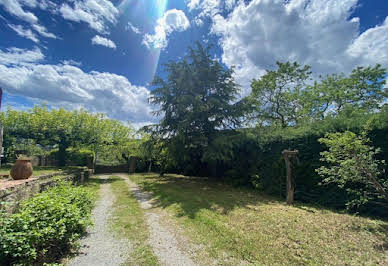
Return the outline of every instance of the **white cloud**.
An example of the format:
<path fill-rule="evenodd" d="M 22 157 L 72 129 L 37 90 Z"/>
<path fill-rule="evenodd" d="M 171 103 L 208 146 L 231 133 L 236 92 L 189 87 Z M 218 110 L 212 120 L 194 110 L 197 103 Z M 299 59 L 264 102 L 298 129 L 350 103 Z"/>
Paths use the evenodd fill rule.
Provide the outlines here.
<path fill-rule="evenodd" d="M 217 14 L 224 11 L 228 11 L 234 8 L 235 4 L 236 4 L 236 0 L 186 0 L 187 5 L 190 11 L 196 11 L 198 12 L 194 19 L 194 22 L 200 27 L 203 23 L 203 19 L 206 17 L 213 17 Z"/>
<path fill-rule="evenodd" d="M 61 5 L 59 11 L 64 18 L 71 21 L 80 22 L 86 22 L 93 29 L 101 33 L 105 33 L 108 32 L 108 28 L 107 23 L 115 24 L 117 21 L 117 17 L 119 12 L 116 8 L 110 1 L 106 0 L 85 0 L 81 1 L 73 2 L 73 7 L 66 3 Z"/>
<path fill-rule="evenodd" d="M 97 35 L 92 38 L 92 44 L 95 45 L 99 45 L 114 49 L 116 49 L 116 46 L 114 42 L 106 38 L 102 37 L 98 35 Z"/>
<path fill-rule="evenodd" d="M 64 60 L 63 59 L 62 64 L 66 65 L 81 66 L 82 66 L 82 62 L 79 62 L 71 59 L 69 60 Z"/>
<path fill-rule="evenodd" d="M 367 64 L 374 64 L 378 62 L 384 63 L 387 68 L 388 64 L 388 16 L 382 25 L 377 26 L 373 28 L 369 29 L 361 34 L 348 48 L 347 53 L 354 58 L 359 58 L 363 62 Z"/>
<path fill-rule="evenodd" d="M 194 9 L 198 8 L 199 4 L 200 4 L 200 0 L 188 0 L 187 3 L 187 5 L 190 11 Z"/>
<path fill-rule="evenodd" d="M 172 9 L 165 12 L 162 18 L 158 19 L 157 24 L 155 27 L 153 35 L 149 34 L 146 34 L 143 39 L 143 44 L 147 46 L 148 48 L 163 49 L 167 47 L 168 43 L 167 37 L 173 32 L 176 31 L 181 32 L 186 30 L 190 25 L 189 21 L 183 11 L 175 9 Z"/>
<path fill-rule="evenodd" d="M 151 108 L 148 103 L 149 91 L 146 87 L 132 85 L 126 77 L 110 73 L 93 71 L 89 72 L 85 72 L 77 66 L 65 64 L 52 65 L 42 63 L 44 57 L 39 49 L 31 50 L 26 50 L 15 48 L 10 48 L 5 51 L 0 50 L 0 86 L 8 93 L 12 95 L 21 95 L 30 99 L 36 102 L 45 101 L 50 105 L 56 107 L 62 106 L 71 109 L 75 109 L 83 107 L 92 112 L 101 112 L 105 113 L 112 118 L 139 123 L 147 123 L 154 120 L 151 114 Z"/>
<path fill-rule="evenodd" d="M 38 19 L 32 12 L 26 11 L 23 8 L 24 4 L 31 8 L 32 7 L 36 7 L 36 1 L 31 1 L 11 0 L 0 0 L 0 5 L 2 5 L 7 12 L 15 16 L 20 19 L 30 23 L 33 24 L 38 22 Z"/>
<path fill-rule="evenodd" d="M 32 28 L 41 35 L 47 38 L 50 38 L 57 39 L 57 38 L 54 34 L 47 31 L 46 27 L 43 26 L 38 24 L 34 24 L 33 26 L 32 24 Z"/>
<path fill-rule="evenodd" d="M 47 38 L 58 38 L 53 34 L 48 32 L 46 28 L 38 23 L 38 19 L 32 12 L 23 10 L 23 7 L 26 6 L 29 8 L 38 8 L 46 10 L 50 8 L 53 9 L 56 5 L 50 1 L 46 0 L 37 1 L 35 0 L 0 0 L 0 5 L 2 5 L 7 12 L 16 17 L 31 24 L 32 28 L 41 35 Z M 39 41 L 37 37 L 30 29 L 26 29 L 21 26 L 9 25 L 17 34 L 21 36 L 29 39 L 37 43 Z M 2 17 L 4 20 L 6 18 Z"/>
<path fill-rule="evenodd" d="M 140 29 L 136 27 L 130 22 L 129 21 L 126 27 L 126 30 L 131 30 L 135 33 L 137 34 L 141 34 L 141 33 Z"/>
<path fill-rule="evenodd" d="M 0 64 L 5 65 L 15 65 L 13 64 L 22 65 L 27 63 L 31 63 L 38 62 L 44 59 L 44 55 L 41 53 L 40 49 L 36 48 L 34 50 L 30 50 L 22 49 L 14 47 L 12 47 L 7 49 L 4 51 L 0 50 Z"/>
<path fill-rule="evenodd" d="M 29 29 L 25 29 L 23 26 L 19 25 L 8 24 L 9 27 L 16 32 L 19 36 L 29 39 L 34 42 L 37 43 L 39 43 L 39 40 L 35 34 Z"/>
<path fill-rule="evenodd" d="M 388 19 L 383 24 L 359 34 L 359 18 L 348 19 L 359 2 L 356 0 L 290 0 L 287 5 L 283 0 L 252 0 L 248 5 L 241 0 L 233 11 L 225 18 L 219 14 L 213 16 L 212 32 L 220 36 L 220 45 L 223 51 L 222 60 L 228 66 L 236 66 L 236 79 L 245 89 L 245 93 L 249 93 L 249 85 L 252 78 L 257 78 L 265 73 L 265 69 L 270 69 L 274 67 L 276 61 L 297 61 L 302 64 L 310 64 L 315 73 L 348 72 L 357 65 L 365 65 L 381 63 L 386 67 L 388 66 Z"/>

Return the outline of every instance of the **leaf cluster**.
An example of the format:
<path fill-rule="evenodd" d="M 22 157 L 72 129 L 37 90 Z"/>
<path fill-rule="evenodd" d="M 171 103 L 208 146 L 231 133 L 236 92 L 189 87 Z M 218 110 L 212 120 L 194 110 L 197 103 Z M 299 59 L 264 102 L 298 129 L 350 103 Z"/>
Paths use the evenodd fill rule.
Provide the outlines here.
<path fill-rule="evenodd" d="M 381 149 L 376 149 L 369 145 L 369 140 L 364 134 L 358 135 L 349 131 L 341 133 L 329 133 L 323 138 L 319 139 L 319 142 L 327 146 L 329 150 L 321 152 L 321 160 L 327 164 L 322 166 L 315 171 L 323 177 L 323 183 L 335 183 L 340 187 L 345 189 L 350 193 L 354 195 L 354 199 L 348 203 L 349 207 L 365 204 L 377 194 L 388 201 L 388 181 L 384 176 L 384 168 L 385 161 L 376 158 Z"/>
<path fill-rule="evenodd" d="M 63 182 L 59 185 L 39 194 L 21 203 L 20 212 L 9 215 L 2 214 L 0 217 L 0 265 L 17 264 L 29 265 L 36 264 L 42 264 L 45 262 L 54 262 L 58 257 L 69 249 L 72 243 L 82 235 L 90 223 L 90 214 L 92 206 L 92 195 L 83 188 L 74 186 L 67 182 Z"/>

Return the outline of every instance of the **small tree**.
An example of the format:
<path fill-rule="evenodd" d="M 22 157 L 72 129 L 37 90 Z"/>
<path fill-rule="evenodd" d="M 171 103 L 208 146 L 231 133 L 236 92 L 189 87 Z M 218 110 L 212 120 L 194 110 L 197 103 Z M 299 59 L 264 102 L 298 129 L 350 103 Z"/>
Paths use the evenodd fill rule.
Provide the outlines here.
<path fill-rule="evenodd" d="M 354 195 L 355 199 L 348 203 L 348 208 L 366 203 L 375 196 L 382 198 L 388 199 L 388 181 L 384 176 L 384 171 L 382 165 L 386 162 L 376 159 L 376 155 L 380 152 L 380 149 L 375 149 L 369 145 L 370 140 L 363 134 L 359 136 L 352 132 L 347 131 L 343 133 L 328 133 L 325 137 L 318 140 L 330 149 L 321 153 L 321 160 L 329 164 L 315 170 L 324 178 L 323 183 L 336 183 L 339 187 L 344 188 L 350 193 Z"/>

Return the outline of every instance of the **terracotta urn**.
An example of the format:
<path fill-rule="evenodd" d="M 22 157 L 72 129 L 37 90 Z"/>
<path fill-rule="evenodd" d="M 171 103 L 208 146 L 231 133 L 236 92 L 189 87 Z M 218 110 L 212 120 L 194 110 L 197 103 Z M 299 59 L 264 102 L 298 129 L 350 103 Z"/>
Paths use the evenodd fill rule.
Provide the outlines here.
<path fill-rule="evenodd" d="M 33 170 L 31 162 L 30 163 L 31 159 L 27 158 L 22 158 L 24 159 L 17 159 L 15 164 L 12 167 L 10 173 L 13 179 L 16 180 L 27 179 L 32 176 Z"/>

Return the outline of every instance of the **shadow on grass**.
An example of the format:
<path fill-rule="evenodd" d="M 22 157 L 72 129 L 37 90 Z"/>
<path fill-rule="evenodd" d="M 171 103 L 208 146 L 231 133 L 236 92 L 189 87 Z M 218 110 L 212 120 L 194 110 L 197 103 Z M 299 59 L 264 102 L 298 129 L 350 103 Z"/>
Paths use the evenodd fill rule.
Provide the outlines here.
<path fill-rule="evenodd" d="M 170 175 L 165 175 L 163 178 L 156 175 L 143 175 L 147 181 L 141 183 L 144 190 L 152 192 L 157 201 L 153 206 L 165 208 L 175 204 L 180 205 L 180 211 L 178 216 L 187 216 L 194 219 L 198 212 L 204 209 L 214 210 L 222 214 L 227 214 L 236 208 L 243 207 L 250 208 L 262 204 L 280 203 L 280 201 L 274 197 L 266 195 L 259 194 L 251 189 L 247 188 L 236 188 L 229 185 L 213 181 L 211 179 L 192 177 L 186 177 Z"/>
<path fill-rule="evenodd" d="M 380 240 L 382 240 L 378 243 L 374 243 L 373 248 L 377 250 L 382 252 L 386 252 L 388 248 L 388 224 L 386 223 L 384 224 L 373 224 L 361 227 L 359 226 L 354 226 L 353 225 L 352 230 L 357 231 L 355 232 L 367 231 L 372 234 L 377 235 Z"/>
<path fill-rule="evenodd" d="M 259 205 L 277 204 L 285 205 L 284 201 L 272 196 L 264 194 L 249 188 L 238 188 L 209 179 L 193 177 L 186 177 L 174 175 L 167 175 L 160 177 L 156 174 L 141 174 L 145 180 L 140 179 L 139 183 L 144 190 L 152 192 L 156 200 L 155 207 L 159 207 L 166 208 L 174 205 L 179 206 L 177 216 L 186 216 L 193 219 L 203 210 L 211 210 L 221 214 L 227 214 L 237 208 L 241 207 L 254 210 L 260 212 Z M 353 228 L 353 230 L 365 230 L 369 231 L 378 237 L 381 241 L 375 245 L 375 249 L 383 252 L 387 250 L 388 246 L 388 223 L 380 223 L 369 228 Z M 293 206 L 310 214 L 315 213 L 320 214 L 321 210 L 335 213 L 344 214 L 344 212 L 334 210 L 311 204 L 297 203 Z"/>

